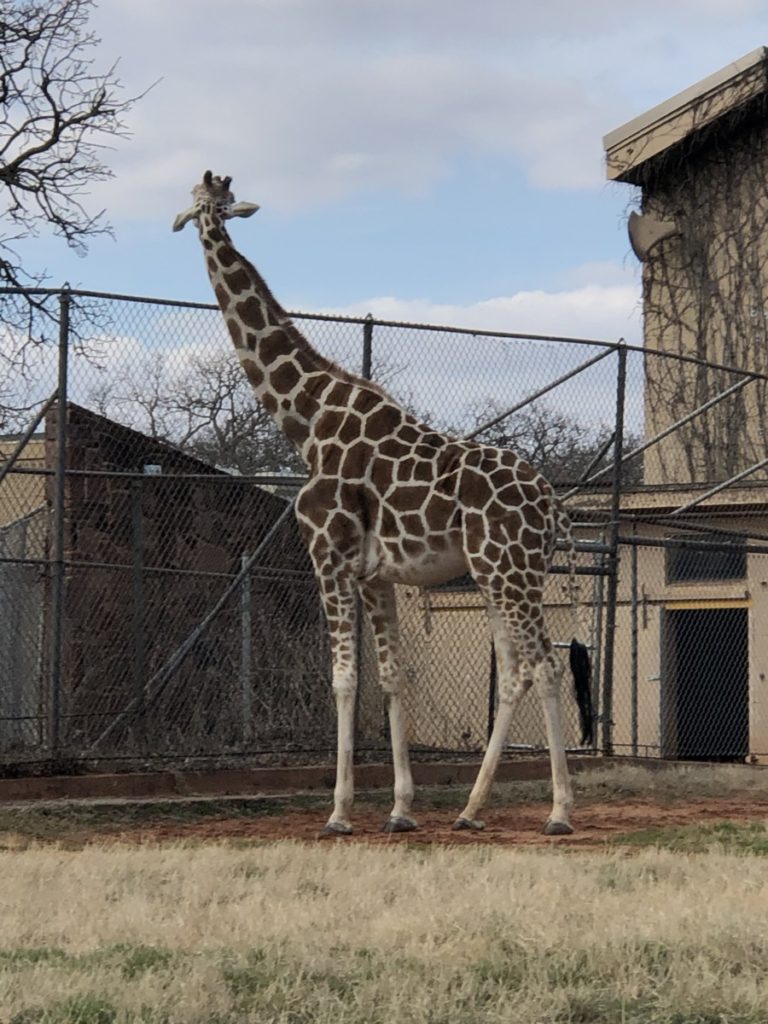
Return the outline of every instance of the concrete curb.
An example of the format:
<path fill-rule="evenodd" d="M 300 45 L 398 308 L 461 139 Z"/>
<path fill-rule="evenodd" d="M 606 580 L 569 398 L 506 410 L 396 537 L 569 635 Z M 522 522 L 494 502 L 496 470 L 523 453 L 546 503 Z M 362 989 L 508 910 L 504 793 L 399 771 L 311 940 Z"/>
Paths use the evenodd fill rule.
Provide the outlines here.
<path fill-rule="evenodd" d="M 197 798 L 203 797 L 248 796 L 297 791 L 332 790 L 335 779 L 334 766 L 317 766 L 211 770 L 207 771 L 164 771 L 144 773 L 121 773 L 0 779 L 0 803 L 61 800 L 114 799 L 124 800 Z M 414 782 L 420 786 L 472 785 L 481 762 L 458 762 L 414 763 L 413 768 Z M 505 761 L 500 764 L 497 776 L 498 781 L 523 781 L 549 778 L 549 758 L 543 758 Z M 355 769 L 356 787 L 360 789 L 386 788 L 392 786 L 392 767 L 387 764 L 360 764 Z M 599 756 L 569 759 L 569 765 L 573 771 L 599 767 L 604 761 Z"/>

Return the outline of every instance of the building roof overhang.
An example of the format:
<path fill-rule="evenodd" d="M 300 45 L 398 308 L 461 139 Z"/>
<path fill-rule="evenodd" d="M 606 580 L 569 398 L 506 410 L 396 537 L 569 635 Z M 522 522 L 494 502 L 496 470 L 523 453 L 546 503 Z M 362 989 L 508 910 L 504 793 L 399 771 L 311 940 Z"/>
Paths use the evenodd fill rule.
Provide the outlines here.
<path fill-rule="evenodd" d="M 606 135 L 603 140 L 606 157 L 607 179 L 636 184 L 642 183 L 642 168 L 666 151 L 768 92 L 768 48 L 760 47 L 673 97 L 654 107 Z"/>

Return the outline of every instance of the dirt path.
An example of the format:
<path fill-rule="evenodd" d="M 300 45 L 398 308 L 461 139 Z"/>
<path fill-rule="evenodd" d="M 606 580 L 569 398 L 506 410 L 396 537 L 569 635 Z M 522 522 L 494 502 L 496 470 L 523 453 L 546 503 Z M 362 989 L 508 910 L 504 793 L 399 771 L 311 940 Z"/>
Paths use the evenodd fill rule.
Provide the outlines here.
<path fill-rule="evenodd" d="M 428 810 L 418 814 L 420 829 L 411 833 L 391 835 L 381 832 L 384 814 L 381 810 L 360 809 L 355 815 L 354 836 L 330 839 L 320 836 L 324 819 L 322 810 L 289 810 L 279 815 L 245 819 L 222 817 L 195 822 L 161 821 L 125 829 L 109 829 L 106 835 L 123 842 L 151 842 L 187 839 L 212 840 L 232 839 L 262 841 L 285 839 L 330 842 L 363 842 L 373 844 L 406 843 L 427 844 L 436 842 L 457 845 L 552 845 L 583 846 L 598 845 L 622 835 L 646 829 L 732 821 L 765 823 L 768 819 L 768 800 L 732 797 L 726 799 L 696 799 L 678 803 L 660 805 L 648 800 L 582 803 L 574 817 L 575 833 L 565 837 L 545 837 L 540 831 L 549 809 L 548 804 L 528 804 L 512 808 L 491 808 L 484 816 L 486 827 L 482 832 L 453 832 L 450 827 L 452 819 L 450 812 Z"/>

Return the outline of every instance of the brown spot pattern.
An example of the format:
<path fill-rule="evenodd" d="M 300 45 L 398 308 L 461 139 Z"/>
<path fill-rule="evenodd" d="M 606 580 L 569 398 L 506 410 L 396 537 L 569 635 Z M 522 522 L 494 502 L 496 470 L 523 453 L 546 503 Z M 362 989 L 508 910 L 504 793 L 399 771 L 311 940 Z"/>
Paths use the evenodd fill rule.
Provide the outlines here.
<path fill-rule="evenodd" d="M 235 347 L 238 348 L 242 347 L 242 333 L 240 325 L 236 318 L 228 317 L 226 320 L 227 327 L 231 338 Z"/>
<path fill-rule="evenodd" d="M 242 364 L 246 374 L 252 386 L 258 390 L 264 382 L 264 376 L 262 371 L 256 363 L 250 359 L 244 359 Z"/>
<path fill-rule="evenodd" d="M 291 348 L 283 332 L 279 330 L 273 330 L 272 332 L 264 336 L 260 339 L 259 348 L 260 356 L 264 365 L 268 366 L 282 356 L 291 355 Z"/>
<path fill-rule="evenodd" d="M 402 411 L 390 405 L 385 405 L 368 414 L 365 423 L 365 431 L 366 437 L 373 441 L 378 441 L 392 434 L 402 421 Z"/>
<path fill-rule="evenodd" d="M 284 362 L 270 372 L 270 383 L 273 389 L 279 394 L 288 394 L 295 389 L 301 378 L 299 372 L 294 363 L 288 362 Z"/>
<path fill-rule="evenodd" d="M 240 320 L 248 327 L 254 328 L 258 331 L 263 330 L 265 326 L 262 303 L 254 296 L 249 297 L 237 303 L 235 307 Z"/>
<path fill-rule="evenodd" d="M 237 269 L 224 275 L 224 281 L 226 285 L 235 295 L 248 290 L 251 285 L 250 277 L 244 268 L 238 268 Z"/>

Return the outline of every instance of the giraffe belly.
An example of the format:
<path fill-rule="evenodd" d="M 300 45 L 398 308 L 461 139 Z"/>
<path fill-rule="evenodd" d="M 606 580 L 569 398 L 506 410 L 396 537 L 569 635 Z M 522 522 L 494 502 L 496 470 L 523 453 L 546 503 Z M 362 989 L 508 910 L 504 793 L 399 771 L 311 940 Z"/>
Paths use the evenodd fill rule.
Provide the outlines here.
<path fill-rule="evenodd" d="M 466 563 L 460 543 L 443 551 L 431 551 L 421 554 L 405 555 L 401 552 L 394 553 L 385 545 L 381 551 L 375 575 L 387 581 L 414 586 L 429 586 L 444 583 L 461 575 L 467 571 Z"/>

